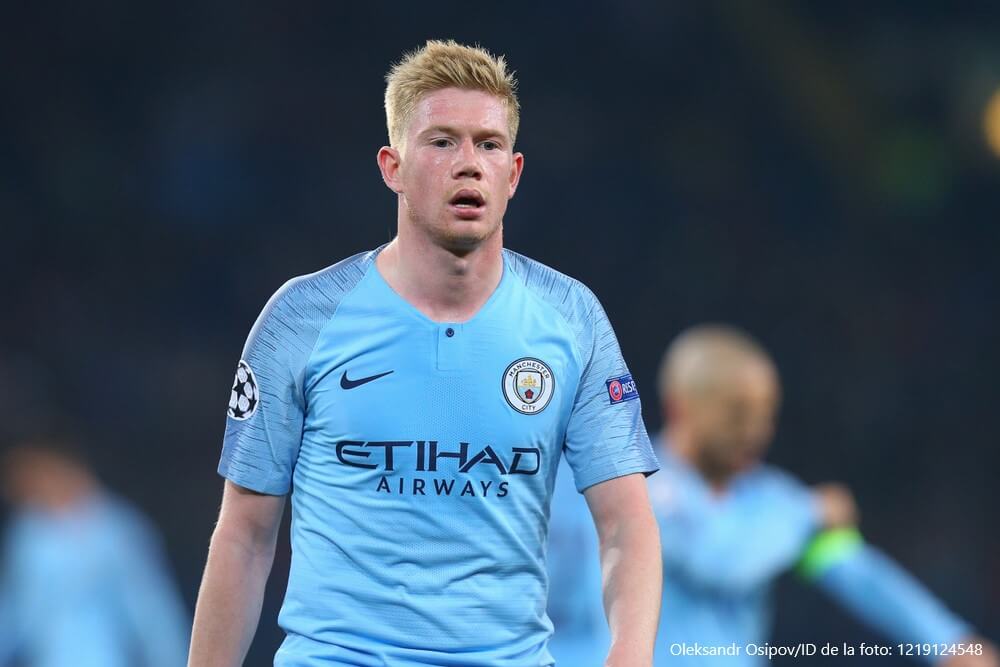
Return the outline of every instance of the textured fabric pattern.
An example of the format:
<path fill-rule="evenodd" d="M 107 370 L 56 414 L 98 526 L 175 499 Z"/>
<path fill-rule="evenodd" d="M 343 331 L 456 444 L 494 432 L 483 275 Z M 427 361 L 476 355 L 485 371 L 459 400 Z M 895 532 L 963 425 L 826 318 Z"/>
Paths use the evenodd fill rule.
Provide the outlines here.
<path fill-rule="evenodd" d="M 544 564 L 550 497 L 564 445 L 581 487 L 620 475 L 656 469 L 643 425 L 636 422 L 637 399 L 616 405 L 598 399 L 596 388 L 614 374 L 627 372 L 612 331 L 592 294 L 575 281 L 513 253 L 505 253 L 502 281 L 478 313 L 466 323 L 433 322 L 394 292 L 374 265 L 375 251 L 292 283 L 273 298 L 251 335 L 245 358 L 260 387 L 258 406 L 244 402 L 237 418 L 230 416 L 220 473 L 271 494 L 291 491 L 293 552 L 288 587 L 279 622 L 288 635 L 275 658 L 275 665 L 426 665 L 540 667 L 553 664 L 545 645 L 552 626 L 545 613 L 547 579 Z"/>
<path fill-rule="evenodd" d="M 322 328 L 331 318 L 341 299 L 360 279 L 373 253 L 360 253 L 319 272 L 290 280 L 273 295 L 253 326 L 243 350 L 242 357 L 254 372 L 260 394 L 259 415 L 249 420 L 228 419 L 219 473 L 240 485 L 260 492 L 279 495 L 289 492 L 292 473 L 301 440 L 305 406 L 303 380 L 307 361 Z"/>

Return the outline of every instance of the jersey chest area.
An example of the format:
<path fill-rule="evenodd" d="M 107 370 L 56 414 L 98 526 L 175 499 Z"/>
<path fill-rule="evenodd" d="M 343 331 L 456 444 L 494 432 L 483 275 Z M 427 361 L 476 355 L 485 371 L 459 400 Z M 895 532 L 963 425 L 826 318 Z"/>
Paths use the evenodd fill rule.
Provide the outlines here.
<path fill-rule="evenodd" d="M 579 376 L 571 340 L 527 323 L 494 321 L 459 324 L 439 324 L 387 317 L 363 327 L 349 322 L 326 333 L 314 353 L 305 381 L 306 429 L 326 438 L 358 440 L 384 439 L 479 444 L 490 444 L 507 448 L 523 445 L 561 446 Z"/>

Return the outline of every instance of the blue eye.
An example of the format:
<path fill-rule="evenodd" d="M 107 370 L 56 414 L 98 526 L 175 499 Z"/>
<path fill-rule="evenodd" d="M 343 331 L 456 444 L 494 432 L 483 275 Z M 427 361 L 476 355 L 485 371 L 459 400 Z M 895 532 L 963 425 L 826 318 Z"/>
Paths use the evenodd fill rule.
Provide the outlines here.
<path fill-rule="evenodd" d="M 487 150 L 495 150 L 500 148 L 499 143 L 492 141 L 486 141 L 481 145 Z"/>
<path fill-rule="evenodd" d="M 433 146 L 440 148 L 447 148 L 450 142 L 448 139 L 440 138 L 442 139 L 436 139 L 431 142 Z"/>

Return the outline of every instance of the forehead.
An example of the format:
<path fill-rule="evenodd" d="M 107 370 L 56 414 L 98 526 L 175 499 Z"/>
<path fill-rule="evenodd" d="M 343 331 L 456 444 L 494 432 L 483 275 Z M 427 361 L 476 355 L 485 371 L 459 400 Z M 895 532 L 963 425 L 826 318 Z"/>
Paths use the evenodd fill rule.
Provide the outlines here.
<path fill-rule="evenodd" d="M 508 135 L 508 123 L 507 106 L 501 98 L 483 91 L 454 88 L 447 88 L 427 93 L 421 97 L 414 108 L 409 125 L 409 135 L 416 135 L 432 127 L 445 126 L 460 130 L 473 131 L 489 130 L 504 136 Z"/>

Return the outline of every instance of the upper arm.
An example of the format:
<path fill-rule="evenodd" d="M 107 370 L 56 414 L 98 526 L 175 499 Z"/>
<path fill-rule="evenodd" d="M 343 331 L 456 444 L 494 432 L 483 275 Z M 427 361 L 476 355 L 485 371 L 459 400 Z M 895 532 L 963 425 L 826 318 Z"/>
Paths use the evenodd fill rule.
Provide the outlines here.
<path fill-rule="evenodd" d="M 219 519 L 215 533 L 234 540 L 256 550 L 262 547 L 273 548 L 276 541 L 286 500 L 285 495 L 273 495 L 261 493 L 238 485 L 226 479 Z"/>
<path fill-rule="evenodd" d="M 644 474 L 627 474 L 590 486 L 583 492 L 602 543 L 612 535 L 623 522 L 632 522 L 636 521 L 648 523 L 650 532 L 656 533 L 656 524 L 652 514 Z"/>

